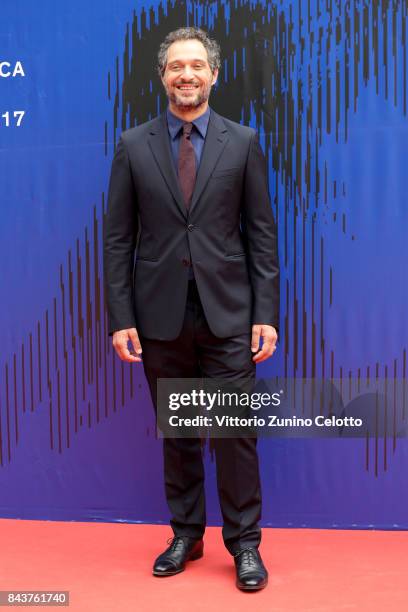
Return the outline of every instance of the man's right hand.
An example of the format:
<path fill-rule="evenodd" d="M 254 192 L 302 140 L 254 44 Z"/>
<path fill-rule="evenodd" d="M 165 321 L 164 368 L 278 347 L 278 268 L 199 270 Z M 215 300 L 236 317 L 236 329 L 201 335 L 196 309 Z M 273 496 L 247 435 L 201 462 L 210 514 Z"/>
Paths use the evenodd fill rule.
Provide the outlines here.
<path fill-rule="evenodd" d="M 129 362 L 140 362 L 142 361 L 141 357 L 133 354 L 141 355 L 142 350 L 136 328 L 130 328 L 128 329 L 120 330 L 113 333 L 112 343 L 115 350 L 121 360 Z M 129 351 L 128 346 L 128 340 L 130 340 L 133 347 L 133 351 Z"/>

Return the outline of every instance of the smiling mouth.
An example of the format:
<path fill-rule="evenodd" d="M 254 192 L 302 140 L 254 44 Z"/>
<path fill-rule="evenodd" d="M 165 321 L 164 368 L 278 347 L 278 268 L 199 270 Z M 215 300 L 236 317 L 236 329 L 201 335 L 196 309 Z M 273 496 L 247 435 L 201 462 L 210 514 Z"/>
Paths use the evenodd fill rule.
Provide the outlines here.
<path fill-rule="evenodd" d="M 177 89 L 181 91 L 192 91 L 198 88 L 198 85 L 183 85 L 181 86 L 177 86 Z"/>

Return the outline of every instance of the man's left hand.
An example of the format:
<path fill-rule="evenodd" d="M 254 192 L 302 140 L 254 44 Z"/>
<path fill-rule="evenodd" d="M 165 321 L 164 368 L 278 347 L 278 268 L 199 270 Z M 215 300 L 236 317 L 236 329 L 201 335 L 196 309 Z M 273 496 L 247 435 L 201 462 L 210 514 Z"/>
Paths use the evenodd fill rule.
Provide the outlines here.
<path fill-rule="evenodd" d="M 276 349 L 277 335 L 276 329 L 272 325 L 258 324 L 254 324 L 252 327 L 252 334 L 251 349 L 253 353 L 256 353 L 252 359 L 255 363 L 261 362 L 271 357 Z M 263 338 L 263 344 L 261 350 L 259 350 L 260 338 Z"/>

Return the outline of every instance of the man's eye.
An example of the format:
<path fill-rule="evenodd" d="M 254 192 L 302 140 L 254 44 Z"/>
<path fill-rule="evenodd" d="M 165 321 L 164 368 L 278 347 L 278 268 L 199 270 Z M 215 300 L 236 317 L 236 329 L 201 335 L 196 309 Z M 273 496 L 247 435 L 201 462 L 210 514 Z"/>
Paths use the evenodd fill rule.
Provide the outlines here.
<path fill-rule="evenodd" d="M 177 65 L 172 65 L 174 66 L 170 66 L 170 70 L 180 70 L 181 68 L 181 66 Z M 203 67 L 203 65 L 199 64 L 197 64 L 193 66 L 195 67 L 193 68 L 198 69 L 202 69 Z"/>

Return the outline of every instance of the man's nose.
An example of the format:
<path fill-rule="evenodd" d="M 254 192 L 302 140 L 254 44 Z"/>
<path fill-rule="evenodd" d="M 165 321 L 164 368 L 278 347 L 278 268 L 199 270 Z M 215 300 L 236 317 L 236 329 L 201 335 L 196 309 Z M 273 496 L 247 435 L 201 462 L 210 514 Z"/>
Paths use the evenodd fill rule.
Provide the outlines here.
<path fill-rule="evenodd" d="M 193 71 L 191 67 L 189 66 L 185 66 L 182 73 L 182 77 L 190 79 L 193 75 Z"/>

